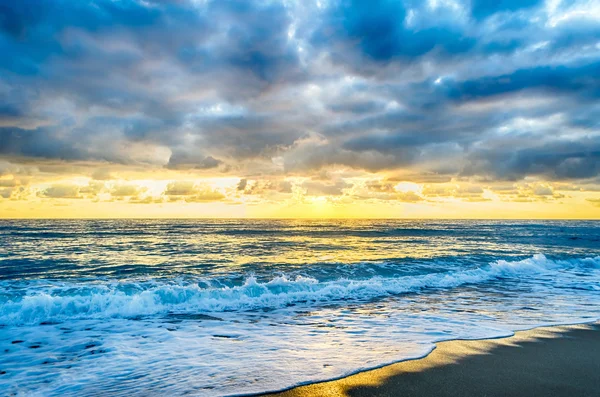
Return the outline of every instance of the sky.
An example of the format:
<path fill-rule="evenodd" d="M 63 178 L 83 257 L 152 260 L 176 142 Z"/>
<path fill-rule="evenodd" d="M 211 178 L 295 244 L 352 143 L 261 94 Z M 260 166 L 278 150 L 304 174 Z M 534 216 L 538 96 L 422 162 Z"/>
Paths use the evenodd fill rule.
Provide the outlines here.
<path fill-rule="evenodd" d="M 600 5 L 599 1 L 533 0 L 293 0 L 271 1 L 179 0 L 0 0 L 0 218 L 236 217 L 315 218 L 600 218 Z"/>

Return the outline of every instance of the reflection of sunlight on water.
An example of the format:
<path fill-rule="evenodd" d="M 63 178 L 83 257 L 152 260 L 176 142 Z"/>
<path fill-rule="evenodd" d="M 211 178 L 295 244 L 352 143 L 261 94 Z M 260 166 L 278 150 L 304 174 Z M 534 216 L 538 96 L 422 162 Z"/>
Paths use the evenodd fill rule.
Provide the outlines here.
<path fill-rule="evenodd" d="M 117 395 L 130 394 L 132 387 L 151 393 L 217 395 L 278 389 L 303 381 L 333 378 L 353 371 L 427 353 L 437 340 L 499 336 L 533 325 L 594 319 L 597 313 L 600 277 L 596 259 L 562 263 L 558 259 L 597 257 L 598 224 L 591 222 L 555 222 L 302 220 L 202 221 L 47 221 L 0 223 L 0 300 L 2 310 L 15 309 L 14 319 L 32 318 L 38 322 L 7 323 L 7 312 L 0 313 L 5 326 L 0 329 L 0 369 L 13 368 L 0 378 L 0 389 L 28 387 L 42 394 L 78 395 L 100 390 Z M 489 265 L 502 258 L 510 264 Z M 28 305 L 13 304 L 26 296 Z"/>
<path fill-rule="evenodd" d="M 301 266 L 321 262 L 349 264 L 373 261 L 399 260 L 403 258 L 424 259 L 451 257 L 453 262 L 468 255 L 530 255 L 537 252 L 526 239 L 531 238 L 536 231 L 526 225 L 513 229 L 497 230 L 494 222 L 466 222 L 457 225 L 450 222 L 339 220 L 335 221 L 225 221 L 179 221 L 175 224 L 163 220 L 144 225 L 142 221 L 120 221 L 116 222 L 96 221 L 72 221 L 63 226 L 52 223 L 54 232 L 45 233 L 47 224 L 36 222 L 31 230 L 22 230 L 21 238 L 6 241 L 8 253 L 18 253 L 18 258 L 32 261 L 38 264 L 47 262 L 48 270 L 60 277 L 81 274 L 89 275 L 127 277 L 135 273 L 146 274 L 203 274 L 217 271 L 230 272 L 263 263 L 271 271 L 276 269 L 282 271 L 297 269 Z M 557 245 L 539 236 L 541 245 Z M 577 254 L 578 246 L 571 243 L 570 254 Z"/>

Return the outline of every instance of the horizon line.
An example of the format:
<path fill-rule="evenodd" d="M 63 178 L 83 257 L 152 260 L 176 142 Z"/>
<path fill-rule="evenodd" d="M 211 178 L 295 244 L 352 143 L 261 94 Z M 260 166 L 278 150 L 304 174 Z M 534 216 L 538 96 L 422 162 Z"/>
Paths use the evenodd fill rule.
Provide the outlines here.
<path fill-rule="evenodd" d="M 11 220 L 384 220 L 411 221 L 428 220 L 465 221 L 469 220 L 492 221 L 587 221 L 600 221 L 600 218 L 434 218 L 394 218 L 374 217 L 370 218 L 366 217 L 359 217 L 355 218 L 349 217 L 300 217 L 296 218 L 290 217 L 119 217 L 112 218 L 110 217 L 66 217 L 60 218 L 16 217 L 14 218 L 0 218 L 0 221 Z"/>

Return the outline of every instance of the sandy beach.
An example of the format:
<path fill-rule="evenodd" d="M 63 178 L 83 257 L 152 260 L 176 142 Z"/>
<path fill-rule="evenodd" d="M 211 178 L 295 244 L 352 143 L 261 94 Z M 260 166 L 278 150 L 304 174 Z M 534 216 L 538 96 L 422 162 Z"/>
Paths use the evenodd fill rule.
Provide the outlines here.
<path fill-rule="evenodd" d="M 269 395 L 283 397 L 335 396 L 537 396 L 598 396 L 600 392 L 600 325 L 596 324 L 546 327 L 516 333 L 513 337 L 498 339 L 470 341 L 458 340 L 438 343 L 436 349 L 424 359 L 406 361 L 364 372 L 341 379 L 298 387 L 287 391 Z"/>

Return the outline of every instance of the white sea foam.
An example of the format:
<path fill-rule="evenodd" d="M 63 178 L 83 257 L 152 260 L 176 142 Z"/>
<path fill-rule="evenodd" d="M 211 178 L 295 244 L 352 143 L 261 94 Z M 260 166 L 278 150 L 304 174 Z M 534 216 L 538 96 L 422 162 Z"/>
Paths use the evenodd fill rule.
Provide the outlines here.
<path fill-rule="evenodd" d="M 565 260 L 552 260 L 539 253 L 531 258 L 518 261 L 501 260 L 476 268 L 465 270 L 392 277 L 376 276 L 364 279 L 341 278 L 331 281 L 319 281 L 313 278 L 298 276 L 294 277 L 278 276 L 266 282 L 260 282 L 254 277 L 247 278 L 243 285 L 227 287 L 206 287 L 204 283 L 145 282 L 109 283 L 100 284 L 54 283 L 32 284 L 26 294 L 5 297 L 0 310 L 0 324 L 31 324 L 46 321 L 63 321 L 71 319 L 89 319 L 143 316 L 172 312 L 180 313 L 219 312 L 258 309 L 272 309 L 295 305 L 311 305 L 352 300 L 358 301 L 431 289 L 447 289 L 469 284 L 478 284 L 501 278 L 527 278 L 532 276 L 550 274 L 570 269 L 600 269 L 600 257 Z M 589 289 L 597 289 L 598 285 L 591 283 Z"/>
<path fill-rule="evenodd" d="M 276 390 L 304 383 L 330 379 L 399 360 L 422 356 L 431 351 L 437 341 L 452 339 L 476 339 L 510 335 L 515 330 L 543 325 L 591 321 L 599 318 L 600 257 L 554 260 L 540 254 L 519 261 L 496 261 L 477 267 L 439 271 L 450 267 L 440 262 L 431 267 L 439 272 L 407 275 L 406 271 L 394 273 L 393 264 L 384 266 L 369 278 L 359 266 L 353 280 L 351 271 L 343 273 L 347 278 L 332 277 L 340 272 L 331 266 L 323 280 L 298 276 L 281 276 L 264 281 L 259 277 L 248 277 L 242 285 L 225 287 L 223 280 L 155 279 L 123 282 L 93 281 L 29 281 L 5 283 L 0 286 L 0 321 L 8 326 L 0 327 L 0 369 L 7 372 L 0 377 L 0 390 L 19 395 L 67 396 L 96 395 L 99 389 L 112 396 L 163 395 L 192 395 L 215 396 Z"/>
<path fill-rule="evenodd" d="M 438 340 L 473 339 L 506 336 L 516 330 L 544 325 L 595 321 L 600 317 L 600 226 L 599 222 L 396 221 L 336 221 L 310 222 L 288 221 L 18 221 L 0 222 L 0 392 L 9 395 L 78 397 L 102 394 L 114 396 L 179 395 L 221 396 L 263 392 L 346 375 L 360 370 L 427 354 Z"/>

